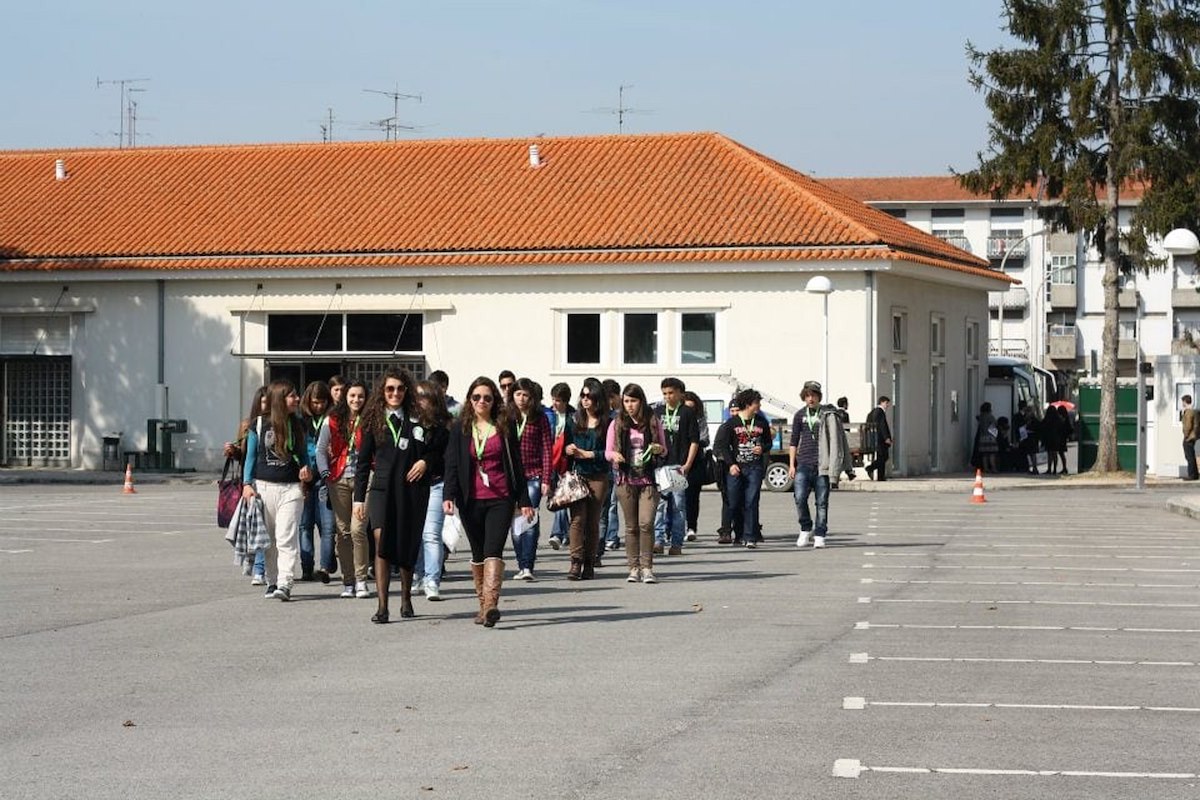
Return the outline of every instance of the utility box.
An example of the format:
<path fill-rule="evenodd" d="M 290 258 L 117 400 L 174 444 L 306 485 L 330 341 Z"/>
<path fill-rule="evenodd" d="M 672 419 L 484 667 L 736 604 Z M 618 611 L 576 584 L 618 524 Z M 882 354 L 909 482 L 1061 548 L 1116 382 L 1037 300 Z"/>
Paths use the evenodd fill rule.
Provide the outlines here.
<path fill-rule="evenodd" d="M 176 471 L 173 443 L 173 435 L 177 433 L 186 433 L 188 429 L 188 421 L 183 419 L 167 419 L 149 418 L 147 422 L 147 445 L 146 468 L 150 470 L 163 471 Z"/>
<path fill-rule="evenodd" d="M 1118 465 L 1120 469 L 1132 472 L 1136 470 L 1138 421 L 1137 405 L 1139 401 L 1136 383 L 1118 383 L 1116 401 Z M 1079 385 L 1079 472 L 1089 471 L 1095 464 L 1098 453 L 1101 393 L 1099 383 L 1084 383 Z"/>

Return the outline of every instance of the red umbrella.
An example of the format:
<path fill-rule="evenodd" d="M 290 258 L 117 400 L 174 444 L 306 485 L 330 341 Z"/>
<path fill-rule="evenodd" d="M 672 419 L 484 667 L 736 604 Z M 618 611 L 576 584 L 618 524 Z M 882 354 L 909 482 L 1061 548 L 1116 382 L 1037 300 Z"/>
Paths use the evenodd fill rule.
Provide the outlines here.
<path fill-rule="evenodd" d="M 1049 405 L 1053 407 L 1061 407 L 1066 408 L 1070 413 L 1076 410 L 1075 404 L 1069 401 L 1060 400 L 1049 403 Z"/>

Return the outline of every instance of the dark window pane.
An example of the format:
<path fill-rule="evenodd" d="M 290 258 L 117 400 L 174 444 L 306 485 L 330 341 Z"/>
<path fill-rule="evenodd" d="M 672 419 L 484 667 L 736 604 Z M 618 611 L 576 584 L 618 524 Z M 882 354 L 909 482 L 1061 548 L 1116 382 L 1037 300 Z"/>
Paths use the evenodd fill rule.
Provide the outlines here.
<path fill-rule="evenodd" d="M 567 314 L 567 353 L 566 362 L 572 364 L 598 364 L 600 360 L 600 316 L 597 312 L 588 314 Z"/>
<path fill-rule="evenodd" d="M 624 314 L 624 364 L 657 364 L 657 314 Z"/>
<path fill-rule="evenodd" d="M 357 352 L 420 352 L 423 348 L 423 316 L 419 314 L 347 314 L 347 350 Z"/>
<path fill-rule="evenodd" d="M 681 315 L 682 333 L 682 341 L 681 364 L 711 364 L 716 362 L 715 351 L 715 313 L 685 313 Z"/>
<path fill-rule="evenodd" d="M 269 314 L 268 319 L 268 352 L 337 352 L 342 350 L 342 314 L 332 314 L 326 317 L 321 314 Z"/>

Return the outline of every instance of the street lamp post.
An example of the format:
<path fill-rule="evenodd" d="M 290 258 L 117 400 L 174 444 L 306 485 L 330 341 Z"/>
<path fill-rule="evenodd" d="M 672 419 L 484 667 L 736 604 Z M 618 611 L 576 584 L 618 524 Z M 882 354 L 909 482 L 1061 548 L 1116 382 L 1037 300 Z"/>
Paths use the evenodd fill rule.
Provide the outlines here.
<path fill-rule="evenodd" d="M 1022 237 L 1007 248 L 1000 262 L 999 270 L 1003 275 L 1008 260 L 1011 254 L 1033 238 L 1044 235 L 1051 231 L 1044 227 L 1039 230 Z M 1004 296 L 1008 290 L 1001 290 L 998 305 L 998 356 L 1004 356 Z M 1033 314 L 1031 308 L 1031 319 Z M 1031 297 L 1030 302 L 1034 302 Z M 1031 356 L 1031 364 L 1033 360 Z"/>
<path fill-rule="evenodd" d="M 828 305 L 829 295 L 834 290 L 830 279 L 822 275 L 817 275 L 808 280 L 805 291 L 809 293 L 822 295 L 823 304 L 823 358 L 822 381 L 823 392 L 826 396 L 830 396 L 829 379 L 829 320 Z"/>

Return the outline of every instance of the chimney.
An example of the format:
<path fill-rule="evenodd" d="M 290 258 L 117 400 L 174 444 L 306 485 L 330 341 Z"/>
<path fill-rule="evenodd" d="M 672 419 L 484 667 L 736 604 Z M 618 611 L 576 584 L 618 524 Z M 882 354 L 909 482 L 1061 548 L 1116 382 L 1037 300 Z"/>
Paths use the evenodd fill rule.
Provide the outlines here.
<path fill-rule="evenodd" d="M 538 145 L 534 144 L 529 146 L 529 159 L 530 167 L 536 169 L 540 167 L 541 163 Z"/>
<path fill-rule="evenodd" d="M 60 158 L 55 160 L 55 177 L 56 181 L 65 181 L 68 177 L 65 160 Z"/>

